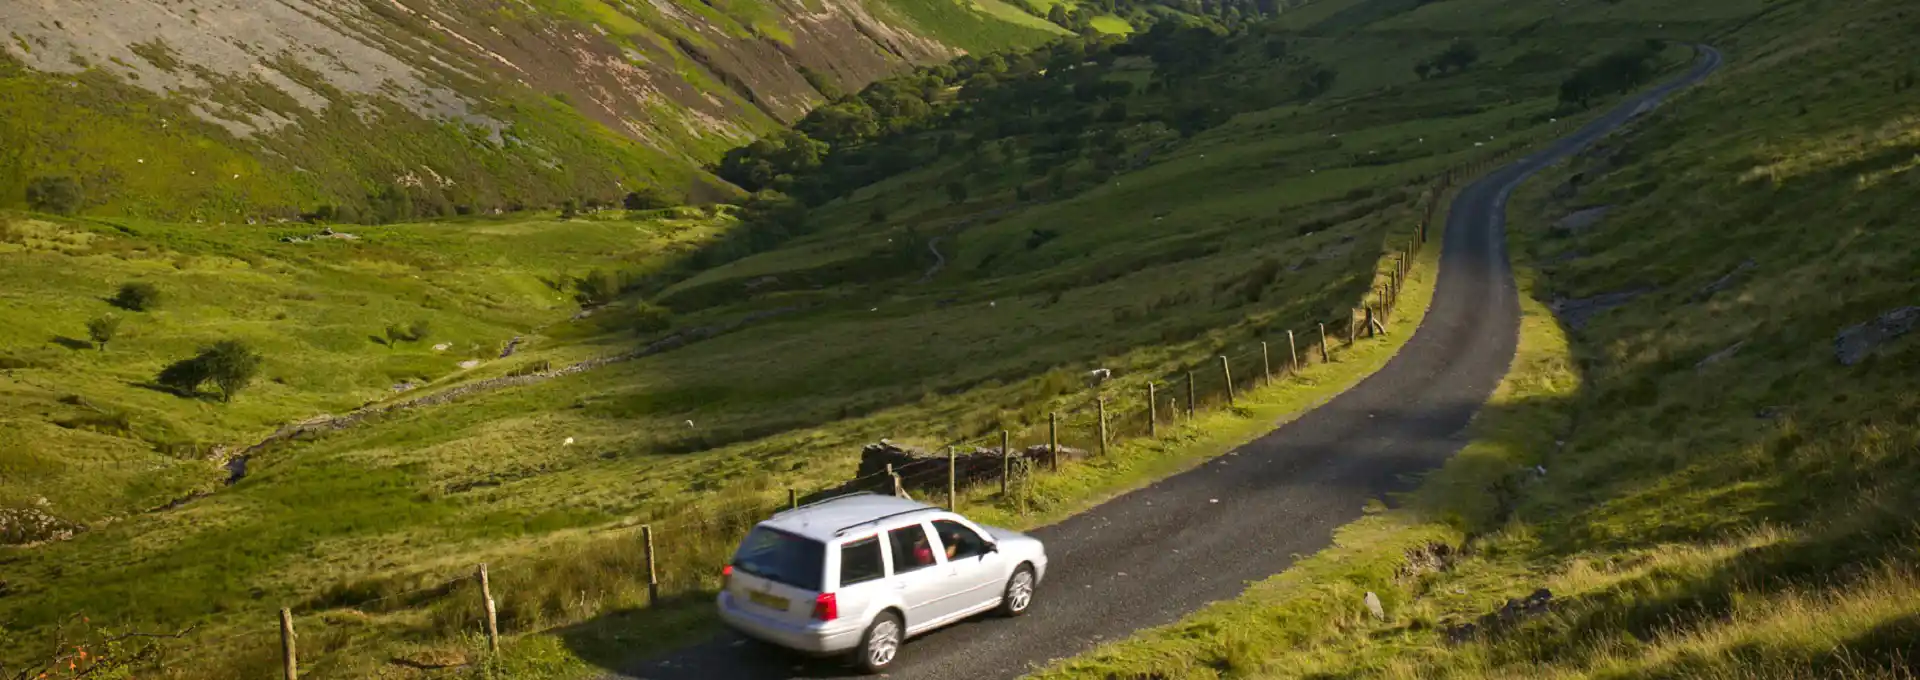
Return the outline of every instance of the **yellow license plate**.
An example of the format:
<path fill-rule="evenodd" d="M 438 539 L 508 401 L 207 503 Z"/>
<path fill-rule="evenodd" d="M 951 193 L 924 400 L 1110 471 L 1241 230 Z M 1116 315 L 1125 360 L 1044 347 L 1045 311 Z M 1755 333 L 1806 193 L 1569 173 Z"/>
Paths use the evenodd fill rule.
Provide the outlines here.
<path fill-rule="evenodd" d="M 787 599 L 778 597 L 765 592 L 755 591 L 750 591 L 748 594 L 749 600 L 756 604 L 780 611 L 786 611 L 790 603 Z"/>

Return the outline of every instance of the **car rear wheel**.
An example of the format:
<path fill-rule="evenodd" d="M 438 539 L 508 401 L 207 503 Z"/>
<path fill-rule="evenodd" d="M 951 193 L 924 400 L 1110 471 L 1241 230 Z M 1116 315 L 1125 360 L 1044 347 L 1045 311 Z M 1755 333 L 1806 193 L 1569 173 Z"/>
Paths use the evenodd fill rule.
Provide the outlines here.
<path fill-rule="evenodd" d="M 856 654 L 856 662 L 862 670 L 868 673 L 879 673 L 889 668 L 894 664 L 901 644 L 904 638 L 904 630 L 899 617 L 891 612 L 881 614 L 871 623 L 862 637 L 862 643 Z"/>
<path fill-rule="evenodd" d="M 1033 570 L 1030 565 L 1022 564 L 1010 577 L 1004 590 L 1000 613 L 1005 616 L 1014 617 L 1023 615 L 1029 608 L 1032 602 L 1036 578 Z"/>

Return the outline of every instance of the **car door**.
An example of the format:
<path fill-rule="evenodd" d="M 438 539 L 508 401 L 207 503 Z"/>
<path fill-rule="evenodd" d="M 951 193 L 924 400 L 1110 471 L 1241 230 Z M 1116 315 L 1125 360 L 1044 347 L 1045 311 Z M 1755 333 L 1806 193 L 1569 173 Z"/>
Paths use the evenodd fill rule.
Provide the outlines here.
<path fill-rule="evenodd" d="M 945 608 L 948 615 L 955 615 L 984 608 L 1000 598 L 1005 570 L 1004 555 L 986 550 L 989 542 L 984 535 L 972 527 L 953 519 L 941 518 L 930 522 L 936 538 L 940 542 L 952 586 L 951 605 Z"/>
<path fill-rule="evenodd" d="M 888 581 L 898 591 L 906 611 L 908 631 L 917 632 L 942 617 L 940 607 L 949 585 L 947 575 L 935 556 L 936 550 L 924 523 L 916 522 L 888 530 L 886 534 L 891 560 L 891 571 Z"/>

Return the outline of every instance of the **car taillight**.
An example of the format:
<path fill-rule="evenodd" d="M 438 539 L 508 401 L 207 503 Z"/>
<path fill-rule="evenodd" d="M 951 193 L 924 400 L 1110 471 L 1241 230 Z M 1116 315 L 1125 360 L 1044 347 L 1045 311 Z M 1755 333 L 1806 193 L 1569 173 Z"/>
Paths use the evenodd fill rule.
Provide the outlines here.
<path fill-rule="evenodd" d="M 730 565 L 724 565 L 722 571 L 722 590 L 724 590 L 730 585 L 730 581 L 733 571 L 733 567 Z"/>
<path fill-rule="evenodd" d="M 812 615 L 814 619 L 821 621 L 831 621 L 838 618 L 837 600 L 835 595 L 830 593 L 824 593 L 817 596 Z"/>

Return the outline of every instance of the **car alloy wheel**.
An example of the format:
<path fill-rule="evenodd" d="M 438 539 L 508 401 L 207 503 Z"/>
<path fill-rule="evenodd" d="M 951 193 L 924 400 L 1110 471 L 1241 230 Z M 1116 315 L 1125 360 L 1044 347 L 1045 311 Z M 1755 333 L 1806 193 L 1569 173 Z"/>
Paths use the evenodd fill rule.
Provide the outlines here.
<path fill-rule="evenodd" d="M 1029 567 L 1022 564 L 1009 579 L 1003 598 L 1002 612 L 1009 616 L 1018 616 L 1024 614 L 1031 605 L 1034 591 L 1035 581 L 1034 571 Z"/>
<path fill-rule="evenodd" d="M 902 636 L 902 631 L 898 618 L 892 614 L 883 614 L 867 629 L 860 659 L 863 667 L 871 673 L 888 667 L 896 660 Z"/>

